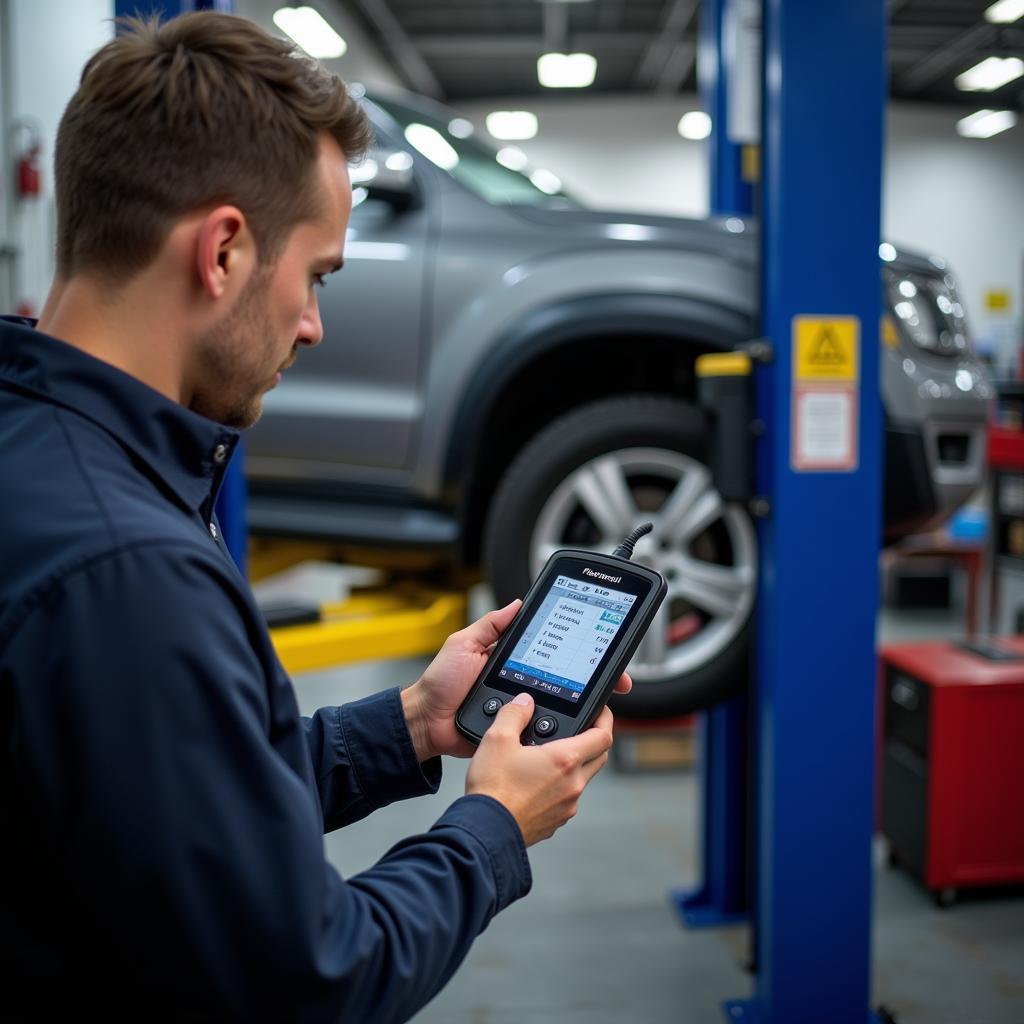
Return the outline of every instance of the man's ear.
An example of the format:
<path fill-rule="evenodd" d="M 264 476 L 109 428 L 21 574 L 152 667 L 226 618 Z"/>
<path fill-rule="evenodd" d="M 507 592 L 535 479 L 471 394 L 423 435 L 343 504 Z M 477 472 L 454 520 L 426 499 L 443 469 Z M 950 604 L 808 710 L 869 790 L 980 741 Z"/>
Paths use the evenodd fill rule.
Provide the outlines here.
<path fill-rule="evenodd" d="M 200 286 L 208 298 L 215 299 L 240 293 L 256 267 L 256 246 L 244 215 L 236 206 L 224 205 L 211 210 L 201 221 L 197 235 L 196 254 L 196 267 Z"/>

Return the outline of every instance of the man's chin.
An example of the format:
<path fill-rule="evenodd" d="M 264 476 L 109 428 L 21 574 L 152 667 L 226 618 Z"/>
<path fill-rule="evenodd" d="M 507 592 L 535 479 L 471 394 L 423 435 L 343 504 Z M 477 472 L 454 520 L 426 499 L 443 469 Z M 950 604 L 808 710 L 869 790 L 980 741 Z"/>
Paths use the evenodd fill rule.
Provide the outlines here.
<path fill-rule="evenodd" d="M 209 412 L 205 410 L 193 407 L 193 410 L 222 425 L 234 429 L 244 430 L 252 426 L 262 417 L 263 408 L 261 399 L 257 398 L 244 407 L 232 410 L 219 410 L 215 412 Z"/>
<path fill-rule="evenodd" d="M 263 406 L 261 399 L 256 399 L 247 407 L 236 415 L 225 421 L 225 425 L 237 429 L 247 429 L 255 425 L 262 416 Z"/>

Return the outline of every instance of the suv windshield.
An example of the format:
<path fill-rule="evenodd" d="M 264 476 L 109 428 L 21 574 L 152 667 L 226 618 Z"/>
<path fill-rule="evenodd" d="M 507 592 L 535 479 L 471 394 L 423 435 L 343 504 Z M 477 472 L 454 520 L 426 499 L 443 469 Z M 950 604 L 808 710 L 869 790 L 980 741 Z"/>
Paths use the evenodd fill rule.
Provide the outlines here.
<path fill-rule="evenodd" d="M 407 143 L 432 162 L 446 171 L 457 181 L 491 204 L 525 204 L 537 206 L 579 206 L 563 193 L 560 181 L 552 172 L 538 169 L 527 175 L 525 154 L 511 146 L 497 151 L 472 136 L 472 125 L 463 118 L 437 116 L 392 100 L 370 95 L 371 102 L 391 116 L 401 127 Z"/>

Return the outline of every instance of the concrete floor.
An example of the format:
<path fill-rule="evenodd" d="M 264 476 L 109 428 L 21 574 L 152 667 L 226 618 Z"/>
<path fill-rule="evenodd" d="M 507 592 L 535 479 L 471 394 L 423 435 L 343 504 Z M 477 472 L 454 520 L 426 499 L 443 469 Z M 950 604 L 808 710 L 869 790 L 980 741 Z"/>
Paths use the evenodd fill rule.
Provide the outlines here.
<path fill-rule="evenodd" d="M 617 773 L 609 767 L 590 785 L 577 818 L 530 853 L 535 882 L 531 894 L 496 918 L 446 989 L 414 1019 L 425 1024 L 723 1024 L 721 1001 L 751 994 L 751 982 L 740 966 L 746 954 L 750 933 L 743 927 L 689 931 L 680 926 L 668 898 L 669 891 L 698 882 L 699 779 L 689 770 L 666 774 Z M 901 1024 L 1024 1024 L 1024 889 L 992 896 L 967 896 L 951 910 L 939 910 L 911 878 L 886 866 L 884 844 L 878 840 L 876 851 L 874 1002 L 895 1011 Z M 427 828 L 463 788 L 464 764 L 449 760 L 438 795 L 395 805 L 326 838 L 329 859 L 347 876 L 369 866 L 399 838 Z M 298 677 L 296 686 L 304 713 L 415 679 L 425 661 L 405 660 Z M 957 635 L 963 622 L 958 614 L 886 615 L 880 621 L 880 640 Z"/>

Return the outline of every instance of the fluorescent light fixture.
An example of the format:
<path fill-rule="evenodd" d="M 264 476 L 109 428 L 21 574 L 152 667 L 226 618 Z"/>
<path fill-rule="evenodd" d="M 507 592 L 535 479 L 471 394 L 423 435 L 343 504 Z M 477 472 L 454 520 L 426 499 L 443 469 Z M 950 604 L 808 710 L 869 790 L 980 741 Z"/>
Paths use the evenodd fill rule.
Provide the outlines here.
<path fill-rule="evenodd" d="M 627 241 L 646 241 L 656 236 L 654 229 L 648 226 L 628 223 L 617 223 L 607 225 L 605 229 L 606 236 L 610 238 Z"/>
<path fill-rule="evenodd" d="M 468 138 L 474 134 L 475 129 L 473 123 L 469 120 L 463 117 L 456 117 L 451 120 L 448 125 L 448 130 L 451 135 L 457 138 L 462 139 Z"/>
<path fill-rule="evenodd" d="M 364 259 L 388 261 L 403 261 L 410 258 L 411 252 L 409 245 L 402 243 L 362 241 L 347 242 L 344 249 L 345 259 Z"/>
<path fill-rule="evenodd" d="M 411 169 L 413 165 L 413 159 L 409 153 L 402 151 L 390 153 L 385 162 L 385 167 L 390 170 L 398 172 L 402 172 Z"/>
<path fill-rule="evenodd" d="M 548 194 L 556 194 L 562 189 L 562 182 L 553 172 L 543 169 L 539 169 L 530 174 L 530 180 L 538 189 Z"/>
<path fill-rule="evenodd" d="M 308 6 L 279 8 L 273 15 L 273 23 L 289 36 L 312 58 L 340 58 L 347 50 L 347 43 L 322 16 L 317 10 Z"/>
<path fill-rule="evenodd" d="M 429 126 L 413 122 L 406 127 L 404 133 L 406 140 L 424 156 L 438 166 L 447 171 L 452 170 L 459 162 L 459 155 L 446 139 L 435 129 Z"/>
<path fill-rule="evenodd" d="M 563 54 L 559 53 L 548 53 L 539 57 L 537 63 L 538 80 L 542 86 L 550 88 L 581 88 L 589 86 L 593 83 L 596 73 L 597 60 L 593 55 L 586 53 Z"/>
<path fill-rule="evenodd" d="M 1011 23 L 1024 16 L 1024 0 L 1000 0 L 985 10 L 985 18 L 992 23 Z"/>
<path fill-rule="evenodd" d="M 883 261 L 890 262 L 894 261 L 897 257 L 897 252 L 895 248 L 891 243 L 884 242 L 879 245 L 878 255 Z"/>
<path fill-rule="evenodd" d="M 956 125 L 957 133 L 963 137 L 974 138 L 988 138 L 1012 127 L 1017 123 L 1017 116 L 1013 111 L 1001 110 L 982 109 L 958 121 Z"/>
<path fill-rule="evenodd" d="M 692 140 L 701 140 L 706 138 L 710 135 L 712 128 L 712 122 L 710 116 L 702 111 L 689 111 L 681 117 L 677 127 L 679 134 L 684 138 Z"/>
<path fill-rule="evenodd" d="M 498 163 L 513 171 L 523 171 L 528 163 L 528 159 L 525 153 L 517 147 L 511 146 L 507 146 L 499 149 L 495 157 Z"/>
<path fill-rule="evenodd" d="M 536 136 L 538 128 L 538 119 L 534 113 L 527 111 L 494 111 L 486 116 L 485 122 L 488 131 L 493 138 L 501 140 L 527 140 Z"/>
<path fill-rule="evenodd" d="M 956 77 L 955 84 L 961 91 L 993 91 L 1024 75 L 1024 61 L 1016 57 L 1001 58 L 992 56 L 986 59 Z"/>

